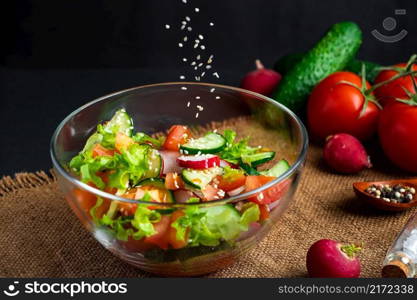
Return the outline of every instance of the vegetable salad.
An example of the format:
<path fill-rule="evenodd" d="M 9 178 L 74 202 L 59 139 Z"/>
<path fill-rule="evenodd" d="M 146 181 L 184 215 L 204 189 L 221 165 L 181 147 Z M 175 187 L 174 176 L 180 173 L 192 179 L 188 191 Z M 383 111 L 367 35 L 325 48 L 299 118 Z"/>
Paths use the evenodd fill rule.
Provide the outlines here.
<path fill-rule="evenodd" d="M 119 109 L 110 120 L 97 126 L 97 130 L 89 137 L 83 149 L 69 162 L 69 169 L 83 182 L 103 191 L 129 199 L 142 201 L 142 203 L 135 203 L 116 201 L 98 197 L 87 191 L 79 189 L 73 191 L 79 206 L 97 225 L 107 228 L 128 250 L 141 252 L 156 249 L 170 251 L 187 247 L 209 246 L 214 247 L 224 243 L 232 244 L 243 237 L 250 229 L 257 228 L 268 219 L 270 210 L 278 204 L 279 200 L 289 187 L 289 180 L 284 181 L 242 201 L 211 206 L 190 205 L 179 208 L 158 205 L 158 203 L 198 203 L 223 199 L 256 189 L 278 177 L 290 167 L 286 160 L 280 160 L 270 169 L 259 171 L 259 166 L 274 159 L 277 153 L 260 147 L 250 147 L 248 139 L 236 140 L 236 131 L 226 130 L 221 134 L 214 131 L 199 137 L 193 137 L 191 131 L 185 125 L 173 125 L 165 138 L 154 138 L 142 132 L 134 132 L 133 121 L 124 109 Z"/>

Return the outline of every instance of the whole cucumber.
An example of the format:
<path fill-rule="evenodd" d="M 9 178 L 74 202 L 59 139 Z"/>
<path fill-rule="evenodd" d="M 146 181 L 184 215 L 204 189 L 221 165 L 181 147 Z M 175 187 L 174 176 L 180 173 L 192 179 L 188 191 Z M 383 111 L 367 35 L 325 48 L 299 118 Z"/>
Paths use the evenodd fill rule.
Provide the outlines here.
<path fill-rule="evenodd" d="M 358 74 L 360 77 L 362 73 L 362 64 L 364 64 L 366 69 L 366 79 L 371 82 L 374 81 L 382 66 L 376 63 L 368 61 L 360 60 L 355 58 L 348 62 L 348 63 L 343 70 L 352 72 Z M 305 53 L 292 53 L 282 57 L 276 62 L 274 66 L 274 70 L 278 72 L 284 77 L 293 67 L 297 63 L 302 59 Z"/>
<path fill-rule="evenodd" d="M 305 100 L 314 86 L 320 81 L 335 71 L 342 70 L 350 60 L 354 58 L 361 44 L 362 38 L 362 33 L 357 24 L 350 22 L 342 22 L 333 25 L 322 39 L 297 63 L 294 66 L 281 81 L 272 98 L 293 110 L 297 111 L 304 106 Z"/>

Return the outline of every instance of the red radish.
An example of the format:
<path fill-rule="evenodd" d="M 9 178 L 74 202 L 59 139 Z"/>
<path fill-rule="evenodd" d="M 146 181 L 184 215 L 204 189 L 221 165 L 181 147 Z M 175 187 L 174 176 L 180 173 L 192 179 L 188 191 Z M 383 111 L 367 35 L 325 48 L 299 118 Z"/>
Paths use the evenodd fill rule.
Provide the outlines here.
<path fill-rule="evenodd" d="M 179 152 L 175 151 L 163 150 L 159 150 L 159 154 L 160 154 L 163 160 L 163 174 L 166 174 L 172 172 L 181 172 L 181 168 L 177 163 L 177 158 L 181 155 Z"/>
<path fill-rule="evenodd" d="M 186 203 L 188 199 L 195 196 L 191 191 L 185 190 L 179 189 L 181 190 L 176 190 L 174 193 L 175 201 L 178 203 Z"/>
<path fill-rule="evenodd" d="M 210 154 L 203 154 L 205 155 L 191 156 L 181 156 L 177 158 L 178 165 L 184 168 L 201 169 L 205 169 L 213 167 L 220 166 L 220 159 L 218 156 Z"/>
<path fill-rule="evenodd" d="M 308 251 L 306 261 L 307 269 L 310 277 L 333 278 L 355 278 L 359 277 L 361 270 L 360 262 L 356 255 L 361 249 L 361 248 L 352 244 L 348 245 L 344 245 L 336 241 L 328 239 L 322 239 L 313 244 Z"/>
<path fill-rule="evenodd" d="M 356 173 L 365 168 L 369 168 L 372 166 L 368 155 L 365 149 L 359 140 L 353 136 L 345 133 L 339 133 L 341 134 L 336 134 L 327 138 L 323 151 L 323 157 L 328 166 L 338 172 L 347 174 L 352 173 Z"/>
<path fill-rule="evenodd" d="M 281 75 L 273 70 L 269 69 L 265 69 L 263 65 L 260 60 L 256 60 L 255 62 L 257 69 L 247 74 L 242 80 L 240 86 L 245 89 L 258 93 L 268 96 L 271 94 L 279 83 L 282 77 Z"/>

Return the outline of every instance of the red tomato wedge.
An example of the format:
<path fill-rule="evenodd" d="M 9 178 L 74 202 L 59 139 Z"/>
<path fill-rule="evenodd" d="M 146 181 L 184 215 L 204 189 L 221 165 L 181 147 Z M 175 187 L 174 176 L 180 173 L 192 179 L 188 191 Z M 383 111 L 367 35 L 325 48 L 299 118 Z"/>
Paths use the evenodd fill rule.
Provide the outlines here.
<path fill-rule="evenodd" d="M 205 155 L 191 156 L 181 156 L 177 158 L 178 165 L 184 168 L 199 169 L 205 169 L 220 166 L 220 159 L 217 155 L 209 154 L 203 154 Z"/>
<path fill-rule="evenodd" d="M 94 158 L 98 156 L 113 156 L 115 152 L 113 149 L 108 149 L 104 147 L 100 144 L 95 144 L 92 150 L 92 157 Z"/>
<path fill-rule="evenodd" d="M 185 247 L 187 244 L 188 238 L 188 234 L 189 230 L 187 229 L 184 240 L 178 240 L 176 236 L 177 232 L 177 231 L 174 227 L 170 226 L 168 232 L 168 237 L 169 243 L 173 249 L 179 249 Z M 184 216 L 184 212 L 181 210 L 177 210 L 171 214 L 171 224 L 175 222 L 180 217 Z"/>
<path fill-rule="evenodd" d="M 169 244 L 168 235 L 169 227 L 170 229 L 171 220 L 170 216 L 165 215 L 161 216 L 161 220 L 158 222 L 153 224 L 156 233 L 151 236 L 147 237 L 145 237 L 144 241 L 149 244 L 157 245 L 160 248 L 165 250 L 168 249 Z"/>
<path fill-rule="evenodd" d="M 120 132 L 118 132 L 115 139 L 115 147 L 118 151 L 122 152 L 121 151 L 126 149 L 131 145 L 135 143 L 133 139 L 125 134 Z"/>
<path fill-rule="evenodd" d="M 209 201 L 218 200 L 224 198 L 225 194 L 225 192 L 224 191 L 209 184 L 209 185 L 206 186 L 204 190 L 203 190 L 199 193 L 203 201 Z"/>
<path fill-rule="evenodd" d="M 174 173 L 168 173 L 166 174 L 165 183 L 165 187 L 169 190 L 176 190 L 184 188 L 184 184 L 185 185 L 181 177 L 178 173 L 172 172 Z"/>
<path fill-rule="evenodd" d="M 240 187 L 245 185 L 246 180 L 246 176 L 242 173 L 238 173 L 233 176 L 229 176 L 225 177 L 223 176 L 218 176 L 217 179 L 219 181 L 218 186 L 221 189 L 227 192 L 234 190 Z"/>
<path fill-rule="evenodd" d="M 249 198 L 248 200 L 258 204 L 269 204 L 280 199 L 285 193 L 289 187 L 290 180 L 288 179 L 278 183 L 262 192 L 259 193 L 254 196 Z M 246 176 L 246 187 L 245 192 L 247 192 L 258 188 L 277 178 L 275 177 L 266 176 L 262 175 L 256 176 Z"/>
<path fill-rule="evenodd" d="M 180 125 L 174 125 L 169 129 L 167 137 L 164 143 L 163 148 L 167 150 L 178 151 L 180 146 L 181 145 L 186 143 L 191 136 L 191 132 L 190 131 L 186 126 Z"/>

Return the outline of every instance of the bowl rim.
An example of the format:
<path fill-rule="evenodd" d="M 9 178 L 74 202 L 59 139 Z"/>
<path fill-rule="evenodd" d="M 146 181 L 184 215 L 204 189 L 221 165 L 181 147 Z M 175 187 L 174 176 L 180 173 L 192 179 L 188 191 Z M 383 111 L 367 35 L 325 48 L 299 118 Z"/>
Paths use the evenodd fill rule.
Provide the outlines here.
<path fill-rule="evenodd" d="M 119 201 L 128 203 L 149 204 L 167 207 L 205 206 L 221 205 L 233 202 L 237 202 L 248 199 L 252 196 L 261 192 L 281 182 L 295 173 L 303 164 L 306 158 L 309 140 L 307 131 L 304 125 L 297 115 L 288 108 L 280 103 L 266 96 L 247 90 L 235 87 L 225 85 L 199 82 L 166 82 L 162 83 L 158 83 L 138 86 L 114 92 L 95 99 L 81 106 L 73 111 L 61 121 L 53 133 L 50 143 L 50 153 L 53 166 L 64 178 L 72 183 L 76 186 L 94 194 L 97 196 L 111 200 Z M 118 95 L 136 90 L 164 86 L 173 86 L 178 85 L 184 86 L 191 85 L 204 86 L 232 90 L 237 92 L 244 93 L 257 97 L 285 111 L 289 116 L 295 120 L 301 131 L 302 147 L 300 152 L 294 164 L 285 172 L 275 179 L 256 189 L 235 196 L 222 199 L 204 202 L 192 203 L 160 203 L 123 198 L 119 196 L 105 192 L 97 188 L 91 186 L 79 180 L 68 172 L 65 167 L 60 164 L 56 157 L 55 148 L 58 135 L 67 122 L 74 116 L 86 108 L 106 99 Z"/>

